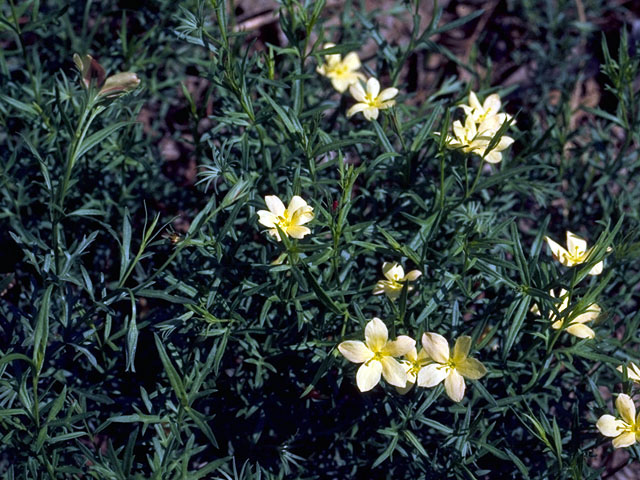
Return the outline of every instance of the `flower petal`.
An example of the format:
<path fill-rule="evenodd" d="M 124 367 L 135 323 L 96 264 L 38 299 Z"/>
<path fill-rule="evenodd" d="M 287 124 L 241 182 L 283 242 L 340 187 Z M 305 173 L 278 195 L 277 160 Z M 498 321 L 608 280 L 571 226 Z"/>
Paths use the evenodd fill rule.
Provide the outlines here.
<path fill-rule="evenodd" d="M 459 365 L 456 365 L 456 370 L 464 377 L 472 380 L 476 380 L 481 378 L 486 375 L 487 371 L 486 367 L 478 360 L 474 358 L 468 358 Z"/>
<path fill-rule="evenodd" d="M 595 425 L 602 435 L 610 437 L 615 437 L 619 435 L 626 425 L 623 421 L 617 419 L 611 415 L 607 414 L 600 417 Z"/>
<path fill-rule="evenodd" d="M 275 224 L 278 220 L 277 216 L 271 212 L 267 210 L 260 210 L 256 212 L 259 217 L 259 223 L 266 227 L 271 228 L 275 228 Z"/>
<path fill-rule="evenodd" d="M 373 360 L 369 362 L 362 364 L 359 368 L 356 375 L 356 382 L 358 387 L 361 392 L 365 392 L 370 390 L 378 384 L 380 380 L 382 371 L 382 365 L 378 360 Z"/>
<path fill-rule="evenodd" d="M 583 323 L 595 320 L 597 319 L 601 312 L 601 308 L 595 303 L 589 306 L 585 312 L 577 316 L 573 319 L 571 323 Z"/>
<path fill-rule="evenodd" d="M 425 366 L 420 370 L 418 374 L 418 378 L 417 382 L 419 386 L 424 387 L 433 387 L 437 385 L 443 381 L 448 375 L 450 369 L 434 362 Z"/>
<path fill-rule="evenodd" d="M 349 87 L 349 91 L 353 97 L 357 102 L 364 102 L 365 100 L 366 93 L 363 88 L 360 82 L 354 84 Z"/>
<path fill-rule="evenodd" d="M 376 317 L 368 322 L 365 328 L 365 337 L 366 345 L 375 353 L 380 352 L 384 347 L 388 339 L 388 331 L 386 326 L 383 321 Z"/>
<path fill-rule="evenodd" d="M 402 266 L 396 262 L 384 262 L 382 268 L 383 275 L 390 281 L 400 281 L 404 276 L 404 270 Z"/>
<path fill-rule="evenodd" d="M 285 207 L 282 201 L 277 196 L 273 195 L 265 196 L 265 202 L 268 208 L 274 215 L 279 216 L 284 216 Z"/>
<path fill-rule="evenodd" d="M 351 362 L 356 363 L 364 363 L 373 357 L 374 353 L 361 341 L 344 341 L 338 345 L 338 349 L 345 358 Z"/>
<path fill-rule="evenodd" d="M 291 199 L 287 208 L 288 212 L 291 214 L 301 208 L 307 206 L 307 202 L 299 196 L 298 195 L 294 195 Z"/>
<path fill-rule="evenodd" d="M 399 92 L 397 88 L 387 88 L 383 90 L 382 91 L 378 96 L 378 101 L 380 102 L 384 102 L 392 99 L 397 96 Z"/>
<path fill-rule="evenodd" d="M 369 108 L 369 105 L 365 103 L 357 103 L 347 110 L 346 115 L 348 117 L 350 117 Z"/>
<path fill-rule="evenodd" d="M 404 276 L 403 281 L 414 281 L 418 279 L 422 274 L 422 272 L 418 270 L 413 270 L 409 272 Z"/>
<path fill-rule="evenodd" d="M 465 387 L 464 379 L 454 368 L 445 379 L 445 390 L 447 394 L 452 400 L 456 402 L 460 402 L 464 397 Z"/>
<path fill-rule="evenodd" d="M 366 90 L 369 95 L 373 98 L 377 98 L 380 91 L 380 84 L 378 80 L 374 77 L 367 79 L 366 88 Z"/>
<path fill-rule="evenodd" d="M 569 253 L 561 246 L 549 237 L 546 236 L 544 237 L 548 244 L 552 252 L 553 257 L 559 261 L 562 265 L 569 266 L 573 266 L 573 262 L 569 260 Z"/>
<path fill-rule="evenodd" d="M 453 352 L 453 359 L 454 363 L 463 362 L 467 358 L 471 345 L 472 341 L 471 337 L 467 336 L 460 336 L 456 341 Z"/>
<path fill-rule="evenodd" d="M 290 223 L 293 225 L 302 225 L 307 223 L 313 220 L 314 216 L 313 211 L 313 207 L 307 206 L 296 209 L 293 214 Z"/>
<path fill-rule="evenodd" d="M 501 103 L 499 95 L 494 93 L 488 96 L 485 100 L 483 104 L 483 108 L 486 114 L 497 114 L 501 107 Z"/>
<path fill-rule="evenodd" d="M 302 239 L 306 235 L 310 234 L 311 230 L 308 227 L 300 226 L 293 225 L 286 228 L 285 232 L 290 236 L 297 239 Z"/>
<path fill-rule="evenodd" d="M 381 358 L 380 362 L 382 365 L 382 376 L 388 383 L 397 387 L 405 387 L 407 382 L 407 375 L 405 370 L 400 363 L 391 357 L 386 356 Z"/>
<path fill-rule="evenodd" d="M 393 357 L 397 357 L 405 355 L 413 349 L 415 352 L 415 347 L 416 341 L 410 337 L 403 335 L 399 335 L 396 340 L 386 343 L 381 352 L 384 356 L 385 355 Z"/>
<path fill-rule="evenodd" d="M 344 93 L 349 87 L 355 83 L 352 79 L 344 76 L 342 77 L 335 77 L 331 79 L 332 85 L 336 91 L 340 93 Z"/>
<path fill-rule="evenodd" d="M 473 91 L 470 91 L 469 96 L 469 104 L 471 108 L 478 110 L 482 110 L 483 108 L 478 99 L 476 95 Z"/>
<path fill-rule="evenodd" d="M 592 329 L 585 325 L 581 323 L 571 324 L 566 328 L 567 332 L 577 337 L 582 338 L 586 338 L 591 339 L 595 338 L 595 333 Z"/>
<path fill-rule="evenodd" d="M 436 333 L 431 332 L 423 333 L 422 340 L 422 344 L 429 357 L 435 361 L 442 364 L 449 362 L 450 355 L 448 343 L 444 337 Z"/>
<path fill-rule="evenodd" d="M 613 448 L 622 448 L 630 446 L 636 443 L 636 434 L 632 432 L 626 432 L 613 439 Z"/>
<path fill-rule="evenodd" d="M 601 261 L 592 267 L 592 269 L 587 273 L 590 275 L 598 275 L 602 273 L 604 264 L 604 261 Z"/>
<path fill-rule="evenodd" d="M 363 110 L 363 114 L 365 118 L 366 119 L 370 121 L 375 120 L 378 118 L 379 114 L 379 109 L 374 107 L 370 107 Z"/>
<path fill-rule="evenodd" d="M 490 152 L 484 158 L 486 162 L 493 164 L 500 163 L 502 160 L 502 154 L 496 149 L 495 149 Z"/>
<path fill-rule="evenodd" d="M 352 71 L 355 70 L 359 69 L 361 65 L 361 62 L 357 53 L 355 52 L 349 52 L 344 58 L 342 62 L 348 69 Z"/>
<path fill-rule="evenodd" d="M 616 408 L 620 415 L 623 420 L 627 423 L 631 425 L 635 424 L 636 409 L 633 401 L 627 394 L 620 393 L 616 400 Z"/>
<path fill-rule="evenodd" d="M 578 256 L 584 255 L 587 250 L 587 241 L 569 231 L 566 232 L 567 242 L 567 250 L 572 254 Z"/>

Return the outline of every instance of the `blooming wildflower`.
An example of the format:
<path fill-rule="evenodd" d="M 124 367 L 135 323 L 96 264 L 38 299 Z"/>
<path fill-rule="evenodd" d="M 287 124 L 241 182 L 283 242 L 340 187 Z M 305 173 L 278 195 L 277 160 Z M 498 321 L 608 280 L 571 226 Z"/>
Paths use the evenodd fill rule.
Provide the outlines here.
<path fill-rule="evenodd" d="M 404 355 L 404 359 L 399 361 L 405 370 L 407 375 L 407 382 L 405 387 L 396 387 L 396 390 L 400 393 L 404 395 L 412 388 L 416 381 L 420 370 L 430 362 L 430 360 L 425 350 L 422 348 L 419 354 L 414 346 L 411 350 Z"/>
<path fill-rule="evenodd" d="M 628 378 L 636 382 L 640 383 L 640 367 L 638 367 L 635 363 L 631 362 L 627 365 L 627 374 Z M 618 371 L 623 372 L 623 366 L 618 366 L 617 369 Z"/>
<path fill-rule="evenodd" d="M 566 327 L 566 331 L 571 334 L 580 338 L 587 338 L 591 339 L 595 337 L 595 332 L 584 324 L 597 318 L 601 312 L 601 308 L 597 304 L 593 303 L 587 307 L 586 311 L 574 317 Z M 561 289 L 559 298 L 564 300 L 557 309 L 559 313 L 567 309 L 568 305 L 569 297 L 568 293 L 565 289 Z M 549 320 L 553 322 L 551 326 L 554 329 L 561 329 L 565 320 L 556 320 L 556 315 L 552 312 L 550 315 Z M 531 309 L 535 314 L 540 314 L 539 309 L 535 306 Z M 556 298 L 552 289 L 549 296 Z"/>
<path fill-rule="evenodd" d="M 566 232 L 567 246 L 566 250 L 546 235 L 545 238 L 552 252 L 553 257 L 565 266 L 571 267 L 586 262 L 590 255 L 593 248 L 587 250 L 587 241 L 569 231 Z M 591 275 L 599 275 L 603 270 L 603 261 L 599 261 L 588 273 Z"/>
<path fill-rule="evenodd" d="M 596 425 L 601 434 L 610 437 L 615 437 L 613 440 L 613 447 L 618 448 L 631 446 L 640 440 L 640 415 L 636 416 L 636 409 L 633 401 L 628 395 L 621 393 L 616 400 L 616 408 L 622 419 L 607 414 L 600 417 L 597 422 Z"/>
<path fill-rule="evenodd" d="M 361 62 L 356 52 L 350 52 L 342 59 L 341 54 L 333 54 L 325 55 L 324 60 L 324 64 L 320 65 L 316 68 L 317 72 L 331 80 L 333 86 L 338 92 L 342 93 L 348 89 L 351 85 L 357 84 L 359 80 L 365 80 L 364 74 L 356 71 L 361 67 Z M 328 43 L 323 46 L 324 50 L 336 46 L 332 43 Z"/>
<path fill-rule="evenodd" d="M 378 118 L 380 109 L 386 109 L 391 107 L 396 104 L 393 99 L 398 93 L 398 89 L 394 88 L 388 88 L 381 91 L 379 81 L 375 78 L 369 78 L 366 83 L 366 92 L 360 82 L 351 85 L 349 90 L 351 94 L 358 103 L 352 106 L 347 112 L 347 118 L 361 111 L 365 118 L 370 121 Z"/>
<path fill-rule="evenodd" d="M 365 326 L 365 342 L 359 341 L 344 341 L 338 345 L 338 350 L 348 360 L 355 363 L 362 363 L 358 370 L 356 377 L 357 385 L 361 392 L 369 391 L 380 381 L 381 375 L 388 383 L 397 387 L 405 387 L 407 380 L 407 373 L 401 364 L 393 358 L 407 354 L 415 345 L 415 340 L 403 335 L 397 337 L 396 341 L 388 341 L 388 330 L 384 323 L 378 318 L 374 318 Z"/>
<path fill-rule="evenodd" d="M 463 398 L 465 390 L 464 378 L 475 380 L 484 376 L 488 372 L 483 364 L 476 359 L 468 357 L 472 339 L 468 336 L 461 336 L 456 340 L 452 357 L 446 338 L 436 333 L 427 332 L 423 334 L 422 344 L 427 356 L 435 363 L 430 363 L 420 369 L 417 378 L 418 386 L 433 387 L 444 381 L 446 394 L 455 402 L 460 402 Z"/>
<path fill-rule="evenodd" d="M 446 143 L 448 148 L 455 149 L 459 149 L 466 153 L 473 153 L 483 157 L 488 163 L 499 163 L 502 159 L 502 151 L 509 147 L 514 141 L 513 138 L 503 135 L 498 142 L 490 152 L 486 153 L 487 148 L 496 132 L 493 126 L 493 120 L 488 120 L 476 126 L 473 116 L 466 116 L 464 127 L 459 120 L 454 121 L 452 125 L 454 136 L 448 136 Z"/>
<path fill-rule="evenodd" d="M 374 288 L 373 293 L 375 296 L 384 292 L 392 301 L 399 297 L 403 287 L 403 283 L 409 281 L 414 281 L 421 276 L 422 273 L 418 270 L 413 270 L 405 275 L 403 268 L 401 265 L 395 262 L 384 262 L 382 268 L 383 274 L 387 280 L 379 280 Z M 410 292 L 414 288 L 410 286 L 408 288 Z"/>
<path fill-rule="evenodd" d="M 476 124 L 483 124 L 488 128 L 494 130 L 498 130 L 504 123 L 512 118 L 509 114 L 499 112 L 501 105 L 499 94 L 490 94 L 481 105 L 475 93 L 472 90 L 469 95 L 469 105 L 460 105 L 467 116 L 471 117 Z"/>
<path fill-rule="evenodd" d="M 269 228 L 268 233 L 275 237 L 279 242 L 281 239 L 276 226 L 277 225 L 285 235 L 290 236 L 294 238 L 301 239 L 306 235 L 311 233 L 309 228 L 302 226 L 310 221 L 314 218 L 313 208 L 307 204 L 305 200 L 298 196 L 293 196 L 286 210 L 282 201 L 275 195 L 265 196 L 265 202 L 269 210 L 259 210 L 257 213 L 259 217 L 259 223 Z"/>

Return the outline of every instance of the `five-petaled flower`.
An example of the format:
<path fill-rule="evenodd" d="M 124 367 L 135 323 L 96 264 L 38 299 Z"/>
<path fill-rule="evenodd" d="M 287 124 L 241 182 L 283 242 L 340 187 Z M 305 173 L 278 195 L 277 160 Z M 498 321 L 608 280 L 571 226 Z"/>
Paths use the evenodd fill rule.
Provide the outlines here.
<path fill-rule="evenodd" d="M 357 71 L 361 66 L 360 60 L 356 52 L 350 52 L 343 59 L 340 54 L 333 54 L 325 55 L 323 64 L 318 66 L 316 70 L 320 74 L 330 79 L 334 88 L 341 93 L 345 91 L 352 85 L 357 84 L 360 79 L 364 81 L 365 77 L 362 73 Z M 323 46 L 324 50 L 336 46 L 332 43 L 328 43 Z"/>
<path fill-rule="evenodd" d="M 496 132 L 493 119 L 489 119 L 477 125 L 473 117 L 470 115 L 466 117 L 464 126 L 459 120 L 454 121 L 452 125 L 454 136 L 447 136 L 446 146 L 451 149 L 457 149 L 467 153 L 473 153 L 483 157 L 488 163 L 499 163 L 502 159 L 502 151 L 509 147 L 514 141 L 513 138 L 503 135 L 495 146 L 487 153 L 487 149 Z"/>
<path fill-rule="evenodd" d="M 373 294 L 376 295 L 383 293 L 387 295 L 389 299 L 394 300 L 399 297 L 405 282 L 414 281 L 421 276 L 422 273 L 418 270 L 409 271 L 405 276 L 403 267 L 399 264 L 395 262 L 384 262 L 382 268 L 383 274 L 387 280 L 379 280 L 374 287 Z M 413 290 L 410 285 L 407 290 Z"/>
<path fill-rule="evenodd" d="M 369 391 L 380 381 L 381 375 L 389 384 L 399 387 L 405 387 L 407 380 L 407 373 L 403 367 L 394 357 L 405 355 L 415 346 L 415 340 L 407 336 L 401 335 L 394 341 L 389 341 L 387 328 L 380 318 L 374 318 L 365 326 L 365 342 L 359 341 L 344 341 L 338 345 L 338 350 L 348 360 L 355 363 L 362 363 L 358 370 L 356 377 L 357 386 L 361 392 Z"/>
<path fill-rule="evenodd" d="M 582 312 L 570 319 L 568 323 L 563 319 L 556 319 L 555 313 L 551 312 L 549 319 L 552 323 L 551 327 L 557 330 L 563 328 L 569 333 L 580 338 L 594 339 L 595 335 L 594 331 L 584 324 L 596 319 L 601 312 L 601 308 L 597 304 L 592 303 Z M 568 292 L 564 289 L 561 289 L 558 299 L 562 299 L 562 303 L 556 308 L 560 314 L 567 309 L 569 300 Z M 534 305 L 532 311 L 536 314 L 540 314 L 538 307 Z M 553 290 L 550 290 L 550 296 L 556 298 Z M 568 315 L 573 315 L 573 312 Z"/>
<path fill-rule="evenodd" d="M 417 378 L 418 386 L 433 387 L 444 381 L 446 394 L 455 402 L 459 402 L 464 398 L 465 386 L 464 378 L 475 380 L 479 379 L 485 375 L 487 371 L 483 364 L 476 359 L 468 357 L 472 339 L 468 336 L 462 336 L 458 338 L 454 346 L 453 355 L 451 355 L 447 339 L 436 333 L 428 332 L 423 334 L 422 345 L 428 356 L 433 362 L 420 369 Z"/>
<path fill-rule="evenodd" d="M 634 363 L 633 362 L 629 362 L 627 366 L 627 374 L 628 378 L 638 383 L 640 383 L 640 367 Z M 623 372 L 623 366 L 621 365 L 617 367 L 618 372 Z"/>
<path fill-rule="evenodd" d="M 404 359 L 399 361 L 405 370 L 407 375 L 407 382 L 405 387 L 396 387 L 396 390 L 401 394 L 406 394 L 414 385 L 416 383 L 417 377 L 421 369 L 431 361 L 428 356 L 425 350 L 423 349 L 418 353 L 414 346 L 411 350 L 404 355 Z"/>
<path fill-rule="evenodd" d="M 565 266 L 571 267 L 586 262 L 589 258 L 593 248 L 587 250 L 587 241 L 569 231 L 566 232 L 567 250 L 547 236 L 545 238 L 552 252 L 553 257 Z M 603 270 L 603 260 L 594 265 L 588 273 L 591 275 L 599 275 Z"/>
<path fill-rule="evenodd" d="M 394 88 L 387 88 L 381 91 L 379 81 L 375 78 L 369 78 L 366 83 L 366 92 L 360 82 L 351 85 L 349 90 L 351 94 L 358 103 L 352 106 L 347 112 L 347 118 L 361 111 L 365 118 L 370 121 L 378 118 L 380 109 L 387 109 L 396 104 L 394 98 L 398 93 L 398 89 Z"/>
<path fill-rule="evenodd" d="M 282 201 L 275 195 L 265 196 L 265 202 L 269 210 L 259 210 L 257 213 L 259 217 L 259 223 L 269 228 L 268 232 L 279 241 L 281 240 L 279 233 L 276 226 L 286 235 L 297 239 L 301 239 L 306 235 L 310 233 L 310 229 L 303 225 L 314 219 L 313 208 L 306 203 L 307 202 L 297 195 L 292 197 L 286 210 Z"/>
<path fill-rule="evenodd" d="M 472 90 L 469 95 L 469 105 L 460 105 L 466 115 L 472 119 L 477 124 L 483 124 L 486 128 L 497 131 L 506 121 L 510 121 L 512 118 L 509 114 L 499 112 L 501 105 L 501 101 L 498 94 L 492 94 L 487 97 L 482 105 L 475 94 Z"/>
<path fill-rule="evenodd" d="M 636 443 L 640 438 L 640 415 L 636 416 L 636 409 L 633 401 L 628 395 L 621 393 L 616 400 L 616 408 L 621 418 L 617 418 L 608 414 L 601 416 L 596 423 L 597 428 L 603 436 L 613 437 L 613 447 L 616 448 L 628 447 Z"/>

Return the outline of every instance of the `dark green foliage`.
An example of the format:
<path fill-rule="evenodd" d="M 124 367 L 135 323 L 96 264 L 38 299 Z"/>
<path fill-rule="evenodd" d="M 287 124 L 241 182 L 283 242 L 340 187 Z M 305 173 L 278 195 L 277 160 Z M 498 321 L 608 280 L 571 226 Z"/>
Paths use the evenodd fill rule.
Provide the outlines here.
<path fill-rule="evenodd" d="M 623 25 L 603 26 L 594 20 L 625 13 L 623 8 L 594 0 L 582 19 L 573 2 L 502 2 L 458 16 L 454 7 L 432 6 L 430 19 L 424 19 L 424 2 L 383 2 L 385 8 L 368 12 L 363 1 L 347 1 L 338 10 L 322 1 L 280 0 L 277 21 L 280 36 L 238 30 L 236 12 L 221 0 L 125 2 L 8 0 L 0 5 L 0 470 L 8 479 L 73 478 L 117 479 L 446 478 L 464 479 L 533 478 L 597 479 L 612 466 L 605 461 L 612 443 L 594 428 L 597 417 L 612 412 L 611 393 L 635 391 L 631 381 L 614 368 L 637 357 L 640 175 L 639 56 L 638 39 Z M 384 319 L 392 336 L 439 332 L 451 341 L 466 334 L 474 338 L 473 355 L 490 369 L 486 378 L 468 383 L 464 401 L 454 405 L 442 388 L 415 388 L 403 397 L 385 383 L 364 394 L 355 387 L 355 368 L 335 348 L 344 339 L 362 339 L 364 325 L 374 316 Z M 499 131 L 516 139 L 501 163 L 490 166 L 476 156 L 446 149 L 445 137 L 472 88 L 484 97 L 499 91 L 516 122 Z M 359 51 L 369 41 L 376 45 L 363 71 L 400 90 L 397 105 L 372 122 L 344 115 L 353 100 L 337 94 L 315 70 L 326 54 Z M 315 208 L 311 236 L 275 242 L 256 221 L 266 194 L 285 200 L 299 194 Z M 82 86 L 71 56 L 90 53 L 109 73 L 136 71 L 142 86 L 125 96 L 98 101 Z M 424 273 L 395 303 L 371 293 L 385 261 L 395 261 Z M 567 269 L 551 258 L 543 236 L 563 242 L 566 229 L 586 238 L 595 251 L 588 263 Z M 566 320 L 595 301 L 602 307 L 594 340 L 582 340 L 550 327 L 549 314 Z M 381 19 L 398 16 L 411 31 L 402 42 L 387 39 Z M 580 106 L 586 78 L 600 85 L 600 102 Z M 548 291 L 568 289 L 572 308 L 560 312 Z M 462 36 L 477 35 L 465 53 L 454 42 Z M 588 276 L 589 269 L 606 258 L 603 275 Z M 438 58 L 438 74 L 419 77 Z M 630 462 L 639 458 L 638 445 L 628 449 Z M 537 303 L 543 316 L 530 312 Z"/>

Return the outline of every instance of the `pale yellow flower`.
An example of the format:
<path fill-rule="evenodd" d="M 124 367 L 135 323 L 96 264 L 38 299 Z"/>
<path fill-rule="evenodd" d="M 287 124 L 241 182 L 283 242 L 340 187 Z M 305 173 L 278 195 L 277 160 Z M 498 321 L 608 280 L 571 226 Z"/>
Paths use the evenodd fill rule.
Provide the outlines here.
<path fill-rule="evenodd" d="M 635 363 L 631 362 L 627 365 L 627 374 L 628 378 L 638 383 L 640 383 L 640 367 L 638 367 Z M 623 372 L 623 366 L 618 366 L 617 369 L 618 371 Z"/>
<path fill-rule="evenodd" d="M 427 387 L 433 387 L 444 381 L 446 394 L 455 402 L 459 402 L 464 398 L 465 386 L 464 378 L 475 380 L 479 379 L 485 375 L 487 371 L 483 364 L 476 359 L 468 357 L 472 339 L 468 336 L 462 336 L 457 339 L 454 348 L 453 355 L 451 355 L 447 340 L 442 336 L 436 333 L 427 332 L 423 334 L 422 345 L 429 359 L 433 361 L 420 369 L 417 378 L 418 386 Z"/>
<path fill-rule="evenodd" d="M 601 308 L 597 304 L 593 303 L 587 307 L 585 311 L 572 318 L 566 326 L 565 330 L 572 335 L 582 338 L 594 339 L 595 335 L 594 330 L 583 324 L 595 320 L 601 312 Z M 560 314 L 567 309 L 569 300 L 568 292 L 565 289 L 561 289 L 558 299 L 562 299 L 562 303 L 556 308 Z M 551 327 L 557 330 L 562 328 L 565 320 L 556 320 L 556 314 L 551 312 L 549 319 L 552 323 Z M 540 314 L 539 309 L 535 306 L 531 309 L 535 314 Z M 549 293 L 554 298 L 556 298 L 553 289 Z"/>
<path fill-rule="evenodd" d="M 491 151 L 487 153 L 486 151 L 489 144 L 495 135 L 496 131 L 493 127 L 492 122 L 486 123 L 476 124 L 472 116 L 467 116 L 464 125 L 458 120 L 454 121 L 452 126 L 454 135 L 447 137 L 447 147 L 453 149 L 458 149 L 466 153 L 473 153 L 483 157 L 488 163 L 499 163 L 502 159 L 502 151 L 509 147 L 515 141 L 510 137 L 503 135 Z"/>
<path fill-rule="evenodd" d="M 547 236 L 545 238 L 552 252 L 553 257 L 565 266 L 571 267 L 585 262 L 588 260 L 593 248 L 587 250 L 587 241 L 569 231 L 566 232 L 567 250 Z M 588 273 L 591 275 L 597 275 L 602 274 L 604 262 L 600 260 Z M 606 251 L 610 251 L 610 248 Z"/>
<path fill-rule="evenodd" d="M 504 123 L 512 119 L 511 115 L 499 112 L 501 105 L 501 101 L 498 94 L 490 94 L 481 105 L 475 93 L 472 90 L 469 95 L 469 105 L 460 105 L 467 116 L 471 117 L 476 124 L 484 124 L 486 128 L 492 129 L 497 131 Z"/>
<path fill-rule="evenodd" d="M 613 442 L 613 447 L 616 448 L 628 447 L 636 443 L 640 438 L 640 415 L 636 416 L 636 409 L 633 401 L 627 394 L 620 394 L 616 400 L 616 408 L 621 418 L 617 418 L 607 414 L 600 417 L 596 425 L 601 434 L 608 437 L 614 437 Z"/>
<path fill-rule="evenodd" d="M 405 275 L 403 267 L 399 264 L 395 262 L 384 262 L 382 268 L 383 274 L 387 280 L 379 280 L 374 288 L 373 293 L 375 295 L 385 293 L 391 300 L 395 300 L 399 297 L 403 287 L 403 284 L 408 281 L 414 281 L 421 276 L 421 272 L 417 270 L 413 270 Z M 409 286 L 407 290 L 411 291 L 414 287 Z"/>
<path fill-rule="evenodd" d="M 366 91 L 363 87 L 360 82 L 350 86 L 349 90 L 351 94 L 358 103 L 352 106 L 347 112 L 347 118 L 361 111 L 365 118 L 370 121 L 378 118 L 380 108 L 381 109 L 391 108 L 396 103 L 393 99 L 398 93 L 398 89 L 394 88 L 388 88 L 380 91 L 380 82 L 375 78 L 368 78 L 366 85 Z"/>
<path fill-rule="evenodd" d="M 293 196 L 286 210 L 282 201 L 276 195 L 265 196 L 265 202 L 269 210 L 259 210 L 257 213 L 259 217 L 259 223 L 269 228 L 268 233 L 275 237 L 279 242 L 281 239 L 276 226 L 277 225 L 285 235 L 298 239 L 302 239 L 306 235 L 311 233 L 309 228 L 302 226 L 314 218 L 313 208 L 307 204 L 305 200 L 298 196 Z"/>
<path fill-rule="evenodd" d="M 341 54 L 330 54 L 324 56 L 324 63 L 316 68 L 317 72 L 331 80 L 333 86 L 338 92 L 342 93 L 348 89 L 351 85 L 357 84 L 360 79 L 364 81 L 365 77 L 363 74 L 357 71 L 361 66 L 360 60 L 356 52 L 350 52 L 342 59 Z M 324 50 L 336 46 L 332 43 L 328 43 L 323 46 Z"/>
<path fill-rule="evenodd" d="M 365 342 L 359 341 L 344 341 L 338 345 L 338 350 L 348 360 L 355 363 L 362 363 L 358 370 L 356 377 L 357 385 L 361 392 L 369 391 L 380 382 L 381 375 L 389 384 L 399 387 L 405 387 L 407 380 L 407 373 L 401 364 L 394 358 L 407 354 L 415 345 L 415 340 L 403 335 L 397 337 L 396 341 L 388 341 L 388 330 L 384 323 L 378 318 L 374 318 L 365 326 Z"/>
<path fill-rule="evenodd" d="M 396 387 L 396 390 L 401 394 L 406 394 L 415 385 L 420 370 L 430 362 L 430 360 L 425 350 L 423 349 L 418 353 L 414 346 L 411 350 L 404 355 L 404 359 L 399 361 L 405 370 L 407 375 L 407 382 L 405 387 Z"/>

